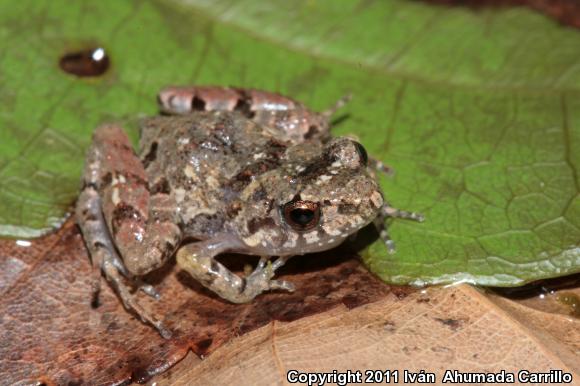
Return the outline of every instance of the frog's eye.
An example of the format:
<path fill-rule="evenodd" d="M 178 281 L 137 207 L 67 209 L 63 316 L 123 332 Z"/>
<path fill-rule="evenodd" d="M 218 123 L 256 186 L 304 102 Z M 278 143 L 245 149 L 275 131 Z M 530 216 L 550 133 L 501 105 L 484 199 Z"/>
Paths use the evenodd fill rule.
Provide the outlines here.
<path fill-rule="evenodd" d="M 308 201 L 294 200 L 283 205 L 283 213 L 285 221 L 293 228 L 298 231 L 306 231 L 311 229 L 317 225 L 320 219 L 320 207 L 319 203 Z"/>
<path fill-rule="evenodd" d="M 360 143 L 353 141 L 354 144 L 361 161 L 361 163 L 365 166 L 367 166 L 368 162 L 368 155 L 365 148 L 360 144 Z"/>

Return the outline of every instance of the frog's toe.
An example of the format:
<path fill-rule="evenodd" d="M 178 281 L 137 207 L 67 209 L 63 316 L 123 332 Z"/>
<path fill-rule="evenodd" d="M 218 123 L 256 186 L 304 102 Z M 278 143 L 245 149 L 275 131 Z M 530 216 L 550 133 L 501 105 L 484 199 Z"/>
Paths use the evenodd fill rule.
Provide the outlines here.
<path fill-rule="evenodd" d="M 163 324 L 160 322 L 159 322 L 155 325 L 154 326 L 160 334 L 164 339 L 169 339 L 172 337 L 172 333 L 169 329 L 165 328 Z"/>
<path fill-rule="evenodd" d="M 272 263 L 272 267 L 273 271 L 275 271 L 282 267 L 282 266 L 286 264 L 286 262 L 292 257 L 290 256 L 280 256 Z"/>
<path fill-rule="evenodd" d="M 282 280 L 272 280 L 272 278 L 275 274 L 275 272 L 285 264 L 290 257 L 280 257 L 272 263 L 268 262 L 268 260 L 262 257 L 256 268 L 251 275 L 246 278 L 247 285 L 250 292 L 258 292 L 257 289 L 261 292 L 269 290 L 282 290 L 291 292 L 295 291 L 295 286 L 290 282 Z"/>
<path fill-rule="evenodd" d="M 143 291 L 146 294 L 156 300 L 159 300 L 161 297 L 160 293 L 153 287 L 155 286 L 138 281 L 137 283 L 139 290 Z"/>
<path fill-rule="evenodd" d="M 288 281 L 282 280 L 271 280 L 269 284 L 269 289 L 272 290 L 282 290 L 290 292 L 294 292 L 295 288 L 294 284 Z"/>
<path fill-rule="evenodd" d="M 391 239 L 389 234 L 386 228 L 380 231 L 380 238 L 383 242 L 386 247 L 389 254 L 393 254 L 397 251 L 396 250 L 395 242 Z"/>
<path fill-rule="evenodd" d="M 266 266 L 269 261 L 269 257 L 265 256 L 261 256 L 259 261 L 257 265 L 252 272 L 252 274 L 255 273 L 261 273 L 259 272 L 265 271 L 264 270 Z"/>
<path fill-rule="evenodd" d="M 245 279 L 245 287 L 235 302 L 240 303 L 248 302 L 249 301 L 262 293 L 273 290 L 281 290 L 290 292 L 294 292 L 295 288 L 293 284 L 287 281 L 281 280 L 271 280 L 272 274 L 267 268 L 258 274 L 255 274 Z"/>

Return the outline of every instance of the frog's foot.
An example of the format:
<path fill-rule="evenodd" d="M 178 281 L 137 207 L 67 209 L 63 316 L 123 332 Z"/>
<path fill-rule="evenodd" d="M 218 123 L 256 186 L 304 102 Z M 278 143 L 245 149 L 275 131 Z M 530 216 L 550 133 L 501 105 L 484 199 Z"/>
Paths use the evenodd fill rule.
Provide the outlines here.
<path fill-rule="evenodd" d="M 213 257 L 229 249 L 227 245 L 219 242 L 204 241 L 186 245 L 179 249 L 176 256 L 178 265 L 204 286 L 224 299 L 234 303 L 247 303 L 263 292 L 270 290 L 282 290 L 293 291 L 294 287 L 291 283 L 272 279 L 277 269 L 284 265 L 290 257 L 280 257 L 271 264 L 265 256 L 261 258 L 257 266 L 249 276 L 242 278 L 232 272 Z"/>
<path fill-rule="evenodd" d="M 90 255 L 99 257 L 102 262 L 100 267 L 95 267 L 95 271 L 101 276 L 100 271 L 103 272 L 107 280 L 112 286 L 124 305 L 125 309 L 137 315 L 143 322 L 156 328 L 163 338 L 169 339 L 172 334 L 159 320 L 154 317 L 137 302 L 130 290 L 132 286 L 126 284 L 126 279 L 123 272 L 119 268 L 119 264 L 120 260 L 117 255 L 109 252 L 104 245 L 96 244 L 96 250 Z M 144 284 L 137 280 L 135 286 L 155 299 L 159 299 L 159 293 L 150 285 Z M 100 287 L 93 287 L 93 304 L 97 303 Z"/>
<path fill-rule="evenodd" d="M 349 93 L 340 98 L 331 106 L 325 110 L 319 114 L 327 119 L 330 119 L 334 114 L 345 106 L 352 98 L 352 94 Z"/>
<path fill-rule="evenodd" d="M 380 161 L 380 160 L 376 159 L 373 157 L 369 157 L 368 163 L 369 167 L 375 171 L 383 174 L 390 177 L 394 175 L 395 173 L 394 169 Z"/>
<path fill-rule="evenodd" d="M 398 218 L 414 220 L 414 221 L 423 222 L 425 218 L 423 215 L 415 212 L 406 211 L 395 208 L 386 203 L 385 203 L 381 209 L 381 211 L 374 222 L 375 226 L 379 232 L 379 236 L 385 245 L 389 253 L 392 254 L 396 252 L 396 247 L 394 242 L 391 238 L 388 232 L 388 228 L 384 221 L 389 217 Z"/>
<path fill-rule="evenodd" d="M 424 215 L 419 213 L 402 210 L 392 207 L 386 203 L 381 209 L 381 213 L 385 218 L 390 217 L 396 218 L 409 219 L 414 221 L 423 222 L 425 219 Z"/>
<path fill-rule="evenodd" d="M 131 311 L 138 315 L 141 320 L 145 323 L 151 325 L 156 328 L 163 338 L 167 339 L 171 338 L 172 334 L 171 331 L 164 327 L 163 323 L 151 315 L 138 303 L 130 292 L 128 286 L 124 283 L 123 278 L 118 269 L 109 261 L 105 261 L 103 265 L 102 269 L 108 281 L 112 284 L 120 298 L 125 308 L 129 311 Z M 145 292 L 142 285 L 141 289 Z"/>
<path fill-rule="evenodd" d="M 281 280 L 272 280 L 276 271 L 285 264 L 289 257 L 280 257 L 271 264 L 268 258 L 262 257 L 253 272 L 248 276 L 242 279 L 245 283 L 243 290 L 244 296 L 251 299 L 263 292 L 270 290 L 282 290 L 292 292 L 296 289 L 293 284 L 287 281 Z"/>

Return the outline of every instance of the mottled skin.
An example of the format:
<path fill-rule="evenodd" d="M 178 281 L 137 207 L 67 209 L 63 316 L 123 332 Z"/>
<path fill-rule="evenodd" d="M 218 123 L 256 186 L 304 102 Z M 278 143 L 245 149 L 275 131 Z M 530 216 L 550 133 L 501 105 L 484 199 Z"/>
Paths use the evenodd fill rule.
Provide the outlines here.
<path fill-rule="evenodd" d="M 139 277 L 161 266 L 177 251 L 177 263 L 201 283 L 223 298 L 235 303 L 248 302 L 262 292 L 273 289 L 294 290 L 291 283 L 271 279 L 277 270 L 292 256 L 329 249 L 341 243 L 347 237 L 373 221 L 381 228 L 381 235 L 392 251 L 393 246 L 383 225 L 386 215 L 422 220 L 420 215 L 396 210 L 385 203 L 372 169 L 367 164 L 367 155 L 361 145 L 348 138 L 330 138 L 328 120 L 334 109 L 321 113 L 312 112 L 299 103 L 282 96 L 261 91 L 213 87 L 171 87 L 162 91 L 158 98 L 162 111 L 168 115 L 149 118 L 142 125 L 139 156 L 135 154 L 126 135 L 118 125 L 105 125 L 97 129 L 86 161 L 82 192 L 77 205 L 77 218 L 98 275 L 101 270 L 115 288 L 126 307 L 154 326 L 166 337 L 171 333 L 136 302 L 125 284 L 126 279 L 134 279 L 142 290 L 155 297 L 159 296 L 152 287 L 139 282 Z M 240 278 L 213 258 L 223 252 L 235 252 L 261 256 L 258 266 L 248 277 Z M 371 166 L 384 170 L 380 163 L 371 159 Z M 272 264 L 268 260 L 268 256 L 279 256 Z M 335 109 L 344 103 L 340 100 Z"/>

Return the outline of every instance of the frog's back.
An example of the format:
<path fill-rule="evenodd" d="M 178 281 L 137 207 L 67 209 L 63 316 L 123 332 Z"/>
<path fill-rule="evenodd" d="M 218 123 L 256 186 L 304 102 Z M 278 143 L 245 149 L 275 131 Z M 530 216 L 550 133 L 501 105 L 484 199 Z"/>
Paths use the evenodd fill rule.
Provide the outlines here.
<path fill-rule="evenodd" d="M 146 169 L 149 180 L 150 191 L 163 191 L 172 195 L 175 200 L 179 217 L 185 236 L 204 239 L 223 230 L 230 218 L 235 215 L 238 205 L 239 193 L 249 184 L 254 177 L 277 167 L 288 143 L 277 139 L 269 128 L 260 126 L 236 112 L 198 112 L 182 116 L 163 116 L 150 118 L 143 122 L 140 142 L 141 158 Z"/>

